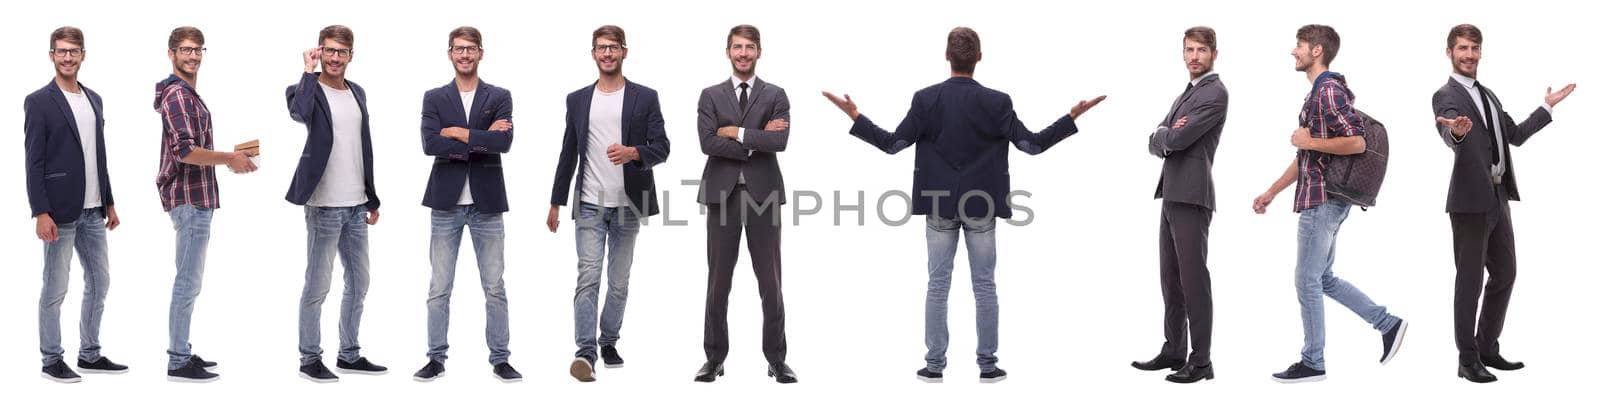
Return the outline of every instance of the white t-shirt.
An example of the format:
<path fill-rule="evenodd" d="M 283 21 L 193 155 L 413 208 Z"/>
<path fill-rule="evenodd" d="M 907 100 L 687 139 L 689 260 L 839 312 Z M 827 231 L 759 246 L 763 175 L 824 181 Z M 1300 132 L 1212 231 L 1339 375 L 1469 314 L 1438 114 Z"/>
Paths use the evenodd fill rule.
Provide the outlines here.
<path fill-rule="evenodd" d="M 471 119 L 471 110 L 476 90 L 468 92 L 460 92 L 460 96 L 463 103 L 463 111 L 469 123 Z M 470 189 L 470 176 L 464 183 L 462 196 L 458 201 L 458 205 L 473 205 L 474 203 Z"/>
<path fill-rule="evenodd" d="M 584 162 L 586 169 L 582 187 L 581 198 L 583 202 L 610 208 L 622 207 L 627 201 L 624 190 L 623 166 L 611 164 L 606 149 L 613 144 L 621 144 L 622 140 L 621 124 L 625 87 L 609 94 L 596 88 L 591 101 L 588 131 L 586 156 Z"/>
<path fill-rule="evenodd" d="M 319 183 L 307 203 L 308 206 L 327 207 L 350 207 L 364 204 L 368 201 L 365 188 L 365 175 L 362 137 L 362 116 L 360 108 L 352 89 L 340 90 L 318 82 L 328 102 L 333 135 L 333 141 L 324 172 Z"/>
<path fill-rule="evenodd" d="M 96 116 L 89 98 L 83 93 L 75 93 L 63 91 L 73 114 L 79 134 L 80 143 L 83 149 L 83 154 L 85 169 L 85 190 L 83 208 L 88 209 L 102 207 L 102 201 L 98 176 L 98 161 Z"/>

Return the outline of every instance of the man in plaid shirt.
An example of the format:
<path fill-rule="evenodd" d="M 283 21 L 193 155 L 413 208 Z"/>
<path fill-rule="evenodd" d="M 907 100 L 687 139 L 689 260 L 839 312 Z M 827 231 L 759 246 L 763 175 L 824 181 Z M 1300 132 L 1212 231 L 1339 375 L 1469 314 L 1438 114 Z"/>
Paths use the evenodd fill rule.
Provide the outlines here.
<path fill-rule="evenodd" d="M 1274 380 L 1285 383 L 1319 381 L 1327 377 L 1323 357 L 1324 342 L 1323 295 L 1330 297 L 1351 310 L 1380 332 L 1383 347 L 1380 363 L 1385 364 L 1395 356 L 1408 326 L 1406 322 L 1375 303 L 1355 286 L 1333 275 L 1332 268 L 1334 245 L 1340 226 L 1349 213 L 1351 203 L 1341 198 L 1327 195 L 1324 173 L 1331 156 L 1365 153 L 1365 122 L 1352 106 L 1354 95 L 1348 88 L 1342 75 L 1327 70 L 1339 49 L 1339 36 L 1333 28 L 1321 25 L 1305 25 L 1297 33 L 1297 45 L 1293 52 L 1297 71 L 1304 72 L 1313 85 L 1300 113 L 1299 128 L 1292 134 L 1291 143 L 1299 150 L 1294 161 L 1274 184 L 1254 201 L 1255 213 L 1263 213 L 1274 197 L 1291 183 L 1296 184 L 1294 211 L 1300 214 L 1295 281 L 1301 310 L 1304 339 L 1301 360 L 1284 371 L 1272 375 Z"/>
<path fill-rule="evenodd" d="M 210 112 L 195 91 L 196 78 L 204 52 L 204 37 L 200 30 L 187 26 L 174 29 L 169 37 L 168 52 L 174 72 L 156 85 L 155 110 L 162 116 L 163 128 L 160 166 L 156 183 L 163 207 L 168 213 L 176 233 L 176 276 L 174 280 L 169 317 L 168 380 L 180 382 L 209 382 L 220 377 L 205 370 L 216 365 L 192 354 L 188 338 L 193 306 L 200 289 L 212 212 L 220 206 L 214 165 L 227 165 L 234 173 L 247 173 L 256 169 L 244 152 L 220 152 L 214 150 Z"/>

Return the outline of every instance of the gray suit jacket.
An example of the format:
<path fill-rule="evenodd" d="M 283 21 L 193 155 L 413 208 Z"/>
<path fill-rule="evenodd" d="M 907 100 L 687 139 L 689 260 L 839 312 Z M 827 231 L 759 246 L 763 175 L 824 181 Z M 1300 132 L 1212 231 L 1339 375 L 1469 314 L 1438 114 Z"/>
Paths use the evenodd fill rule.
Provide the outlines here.
<path fill-rule="evenodd" d="M 1458 141 L 1443 124 L 1438 125 L 1442 139 L 1454 152 L 1455 157 L 1445 211 L 1453 213 L 1484 213 L 1495 207 L 1497 198 L 1492 180 L 1491 168 L 1496 137 L 1465 87 L 1451 77 L 1431 98 L 1435 117 L 1455 118 L 1459 115 L 1470 115 L 1474 127 Z M 1517 123 L 1501 108 L 1497 119 L 1506 142 L 1510 144 L 1501 146 L 1504 152 L 1505 166 L 1502 182 L 1506 189 L 1509 200 L 1520 200 L 1517 188 L 1510 145 L 1520 146 L 1533 135 L 1552 121 L 1550 113 L 1539 107 L 1522 123 Z M 1481 91 L 1485 91 L 1490 102 L 1498 107 L 1503 107 L 1493 91 L 1479 85 Z"/>
<path fill-rule="evenodd" d="M 1228 93 L 1219 75 L 1213 74 L 1203 78 L 1191 89 L 1179 96 L 1158 129 L 1149 136 L 1149 153 L 1164 160 L 1161 177 L 1155 192 L 1155 198 L 1191 204 L 1215 210 L 1215 191 L 1211 171 L 1216 150 L 1219 144 L 1227 113 Z M 1187 115 L 1188 121 L 1183 129 L 1171 129 L 1172 125 Z"/>
<path fill-rule="evenodd" d="M 698 132 L 701 149 L 708 156 L 702 176 L 697 202 L 704 204 L 723 204 L 738 181 L 740 174 L 744 175 L 747 190 L 758 203 L 771 198 L 778 204 L 786 203 L 786 193 L 776 154 L 786 149 L 789 131 L 769 132 L 763 130 L 769 120 L 790 119 L 790 104 L 784 89 L 758 78 L 754 79 L 748 98 L 748 108 L 740 110 L 737 93 L 731 80 L 722 81 L 703 90 L 698 103 Z M 744 142 L 715 135 L 717 130 L 721 126 L 736 126 L 744 129 Z"/>

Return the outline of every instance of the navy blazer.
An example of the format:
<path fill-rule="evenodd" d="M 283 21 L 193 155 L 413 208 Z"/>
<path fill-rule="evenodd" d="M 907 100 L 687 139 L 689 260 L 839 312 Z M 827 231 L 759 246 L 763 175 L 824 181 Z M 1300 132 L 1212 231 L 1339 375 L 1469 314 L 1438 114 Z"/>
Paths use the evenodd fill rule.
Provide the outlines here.
<path fill-rule="evenodd" d="M 494 121 L 512 119 L 512 99 L 510 91 L 479 81 L 470 112 L 463 112 L 460 92 L 453 81 L 448 84 L 425 93 L 421 121 L 421 139 L 425 154 L 435 157 L 422 204 L 435 210 L 449 210 L 457 207 L 465 184 L 471 181 L 471 192 L 475 208 L 482 213 L 501 213 L 509 210 L 501 158 L 500 154 L 508 152 L 512 142 L 513 131 L 487 131 Z M 450 127 L 462 127 L 470 130 L 469 144 L 440 136 L 441 129 Z"/>
<path fill-rule="evenodd" d="M 319 83 L 317 73 L 305 73 L 298 84 L 287 87 L 286 92 L 289 114 L 294 121 L 305 124 L 308 132 L 305 144 L 285 199 L 297 205 L 305 205 L 319 185 L 327 166 L 333 143 L 332 119 L 328 101 Z M 373 169 L 373 151 L 364 89 L 353 82 L 346 80 L 361 112 L 361 136 L 365 186 L 367 201 L 364 205 L 368 210 L 376 210 L 380 203 L 375 189 Z"/>
<path fill-rule="evenodd" d="M 659 208 L 652 168 L 666 161 L 670 150 L 670 144 L 666 134 L 657 93 L 652 89 L 627 80 L 625 84 L 621 129 L 623 135 L 621 145 L 637 148 L 640 159 L 623 164 L 624 191 L 637 214 L 647 217 L 659 214 Z M 567 111 L 565 119 L 566 126 L 551 196 L 551 206 L 563 206 L 568 203 L 569 193 L 580 197 L 586 169 L 579 165 L 586 153 L 590 111 L 595 85 L 591 84 L 569 94 L 566 100 Z M 573 176 L 575 168 L 577 174 L 575 185 Z M 572 211 L 575 219 L 578 211 Z"/>
<path fill-rule="evenodd" d="M 1006 200 L 1011 192 L 1008 165 L 1009 144 L 1030 155 L 1039 154 L 1078 131 L 1071 115 L 1064 115 L 1040 133 L 1033 133 L 1017 118 L 1009 95 L 983 86 L 970 77 L 952 77 L 946 81 L 920 90 L 914 96 L 909 111 L 894 132 L 889 132 L 876 125 L 863 114 L 858 116 L 849 133 L 891 155 L 913 144 L 917 145 L 913 178 L 912 213 L 950 219 L 959 217 L 982 218 L 988 215 L 1008 219 L 1013 213 Z M 970 193 L 963 206 L 959 201 Z"/>
<path fill-rule="evenodd" d="M 24 103 L 25 161 L 27 170 L 26 185 L 32 216 L 49 213 L 55 223 L 70 223 L 76 221 L 83 211 L 86 176 L 81 140 L 81 129 L 63 92 L 52 79 L 49 84 L 27 96 Z M 114 203 L 106 162 L 103 104 L 99 94 L 80 84 L 80 88 L 87 96 L 96 116 L 93 136 L 96 140 L 98 177 L 102 207 L 113 207 Z"/>

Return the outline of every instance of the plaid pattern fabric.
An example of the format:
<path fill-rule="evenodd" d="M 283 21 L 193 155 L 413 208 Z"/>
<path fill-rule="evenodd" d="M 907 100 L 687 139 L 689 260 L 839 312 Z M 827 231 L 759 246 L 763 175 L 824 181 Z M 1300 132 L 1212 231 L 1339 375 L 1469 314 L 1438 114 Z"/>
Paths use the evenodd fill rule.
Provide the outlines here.
<path fill-rule="evenodd" d="M 1313 138 L 1360 136 L 1364 131 L 1364 123 L 1352 106 L 1354 96 L 1347 87 L 1342 75 L 1332 72 L 1324 72 L 1316 81 L 1303 106 L 1299 120 L 1300 127 L 1308 128 Z M 1301 150 L 1297 154 L 1298 178 L 1295 195 L 1294 211 L 1298 212 L 1319 206 L 1328 199 L 1325 173 L 1330 154 L 1309 150 Z"/>
<path fill-rule="evenodd" d="M 174 77 L 162 82 L 166 85 L 158 89 L 157 112 L 162 115 L 163 131 L 161 142 L 161 156 L 156 184 L 164 210 L 169 211 L 178 205 L 190 205 L 198 207 L 215 209 L 220 207 L 218 184 L 214 167 L 194 165 L 180 162 L 180 158 L 185 157 L 195 148 L 214 150 L 213 144 L 211 115 L 205 104 L 188 84 Z"/>

